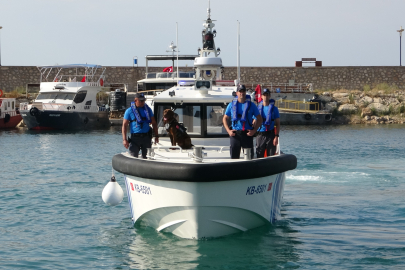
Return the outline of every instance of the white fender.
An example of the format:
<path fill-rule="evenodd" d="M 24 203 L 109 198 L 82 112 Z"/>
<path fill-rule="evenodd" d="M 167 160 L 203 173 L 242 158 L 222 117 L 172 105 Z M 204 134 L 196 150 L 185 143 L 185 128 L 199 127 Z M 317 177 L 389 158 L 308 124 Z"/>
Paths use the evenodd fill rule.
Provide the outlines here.
<path fill-rule="evenodd" d="M 105 203 L 111 206 L 115 206 L 122 202 L 124 195 L 123 189 L 120 186 L 116 181 L 115 177 L 113 176 L 110 181 L 104 188 L 102 192 L 102 198 Z"/>

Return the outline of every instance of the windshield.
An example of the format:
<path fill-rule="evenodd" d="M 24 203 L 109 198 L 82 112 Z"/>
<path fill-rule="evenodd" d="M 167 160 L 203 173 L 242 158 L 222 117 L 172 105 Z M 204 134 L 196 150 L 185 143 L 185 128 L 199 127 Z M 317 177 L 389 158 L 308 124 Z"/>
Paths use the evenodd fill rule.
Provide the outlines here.
<path fill-rule="evenodd" d="M 174 111 L 177 122 L 184 125 L 187 130 L 187 134 L 193 137 L 220 137 L 228 135 L 223 125 L 222 121 L 226 106 L 225 104 L 187 104 L 179 105 L 181 104 L 155 103 L 154 112 L 158 126 L 159 134 L 163 136 L 167 136 L 166 126 L 163 120 L 163 110 L 170 109 Z"/>
<path fill-rule="evenodd" d="M 55 100 L 56 99 L 69 100 L 73 100 L 75 93 L 68 93 L 52 92 L 48 93 L 44 92 L 46 93 L 40 93 L 37 97 L 36 99 L 38 100 L 45 99 L 51 99 Z"/>

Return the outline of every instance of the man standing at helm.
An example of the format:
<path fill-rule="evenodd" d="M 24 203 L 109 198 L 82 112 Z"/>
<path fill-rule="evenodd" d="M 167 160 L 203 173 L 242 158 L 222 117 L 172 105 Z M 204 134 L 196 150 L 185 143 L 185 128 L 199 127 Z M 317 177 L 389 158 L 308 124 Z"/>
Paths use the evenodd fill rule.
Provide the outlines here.
<path fill-rule="evenodd" d="M 258 130 L 256 140 L 256 150 L 257 158 L 261 158 L 265 156 L 265 151 L 267 151 L 267 156 L 271 156 L 276 154 L 276 149 L 277 147 L 280 129 L 280 116 L 278 108 L 273 104 L 275 103 L 271 96 L 270 90 L 266 88 L 263 90 L 262 97 L 263 101 L 260 103 L 258 105 L 259 112 L 263 119 L 262 124 Z"/>
<path fill-rule="evenodd" d="M 239 159 L 241 148 L 251 148 L 251 159 L 254 155 L 253 146 L 253 136 L 262 123 L 262 118 L 259 113 L 257 106 L 246 96 L 246 87 L 243 85 L 238 85 L 236 95 L 237 93 L 237 100 L 236 98 L 228 105 L 223 118 L 223 124 L 230 137 L 230 153 L 232 159 Z M 232 120 L 231 130 L 228 125 L 228 120 Z M 254 122 L 255 117 L 256 121 Z"/>
<path fill-rule="evenodd" d="M 147 152 L 147 148 L 151 148 L 152 133 L 151 131 L 150 124 L 152 124 L 153 129 L 155 136 L 155 143 L 159 143 L 157 124 L 152 111 L 149 106 L 145 104 L 145 98 L 143 93 L 137 93 L 135 96 L 135 102 L 131 102 L 131 107 L 126 110 L 124 116 L 122 128 L 122 132 L 123 144 L 125 148 L 129 149 L 129 153 L 134 157 L 138 157 L 139 151 L 142 150 L 142 157 L 146 159 Z M 130 142 L 127 139 L 127 128 L 129 124 L 131 133 Z"/>

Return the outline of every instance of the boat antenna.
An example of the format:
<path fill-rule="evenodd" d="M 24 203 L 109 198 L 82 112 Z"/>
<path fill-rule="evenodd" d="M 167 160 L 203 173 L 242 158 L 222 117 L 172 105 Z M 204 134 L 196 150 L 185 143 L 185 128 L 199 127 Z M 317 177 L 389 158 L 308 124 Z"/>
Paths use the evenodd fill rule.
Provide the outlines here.
<path fill-rule="evenodd" d="M 178 51 L 179 53 L 178 44 L 178 22 L 176 22 L 176 37 L 177 53 L 177 77 L 176 75 L 177 79 L 177 86 L 179 86 L 179 69 L 178 71 L 179 66 Z"/>
<path fill-rule="evenodd" d="M 210 19 L 210 11 L 211 13 L 210 4 L 210 0 L 208 0 L 209 7 L 208 7 L 207 11 L 208 15 L 208 19 Z"/>
<path fill-rule="evenodd" d="M 238 83 L 240 83 L 241 76 L 240 73 L 240 23 L 237 19 L 237 75 Z"/>

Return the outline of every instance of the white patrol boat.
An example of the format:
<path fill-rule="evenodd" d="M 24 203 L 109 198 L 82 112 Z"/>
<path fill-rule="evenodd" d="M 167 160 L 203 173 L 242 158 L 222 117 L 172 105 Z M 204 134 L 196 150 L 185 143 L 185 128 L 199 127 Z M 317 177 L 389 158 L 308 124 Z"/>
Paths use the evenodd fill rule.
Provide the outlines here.
<path fill-rule="evenodd" d="M 40 86 L 40 90 L 38 95 L 32 104 L 24 103 L 20 103 L 20 109 L 24 122 L 29 129 L 39 130 L 46 129 L 84 129 L 105 128 L 110 126 L 109 117 L 109 113 L 104 106 L 97 104 L 99 92 L 109 91 L 109 89 L 103 87 L 105 79 L 104 73 L 105 69 L 98 65 L 80 64 L 74 64 L 72 65 L 42 66 L 38 67 L 41 74 Z"/>
<path fill-rule="evenodd" d="M 229 149 L 229 137 L 221 122 L 227 105 L 232 101 L 236 86 L 223 86 L 216 83 L 222 64 L 215 47 L 213 30 L 214 24 L 210 18 L 210 9 L 208 9 L 208 17 L 204 24 L 203 38 L 204 42 L 200 55 L 195 59 L 196 77 L 195 85 L 186 87 L 176 86 L 162 93 L 154 98 L 154 113 L 159 125 L 159 137 L 167 136 L 166 129 L 161 120 L 165 109 L 173 110 L 179 123 L 183 124 L 192 140 L 193 148 L 188 150 L 182 149 L 178 146 L 172 146 L 169 140 L 161 138 L 161 144 L 155 145 L 149 150 L 147 159 L 135 158 L 128 153 L 116 154 L 111 161 L 113 169 L 124 174 L 132 221 L 136 224 L 153 227 L 159 232 L 172 233 L 182 238 L 199 239 L 218 237 L 245 231 L 273 222 L 279 218 L 285 179 L 285 172 L 296 168 L 297 161 L 294 155 L 284 154 L 258 159 L 250 159 L 250 149 L 244 149 L 244 158 L 231 160 Z M 102 197 L 107 204 L 116 205 L 123 199 L 123 193 L 114 176 L 104 189 Z"/>

